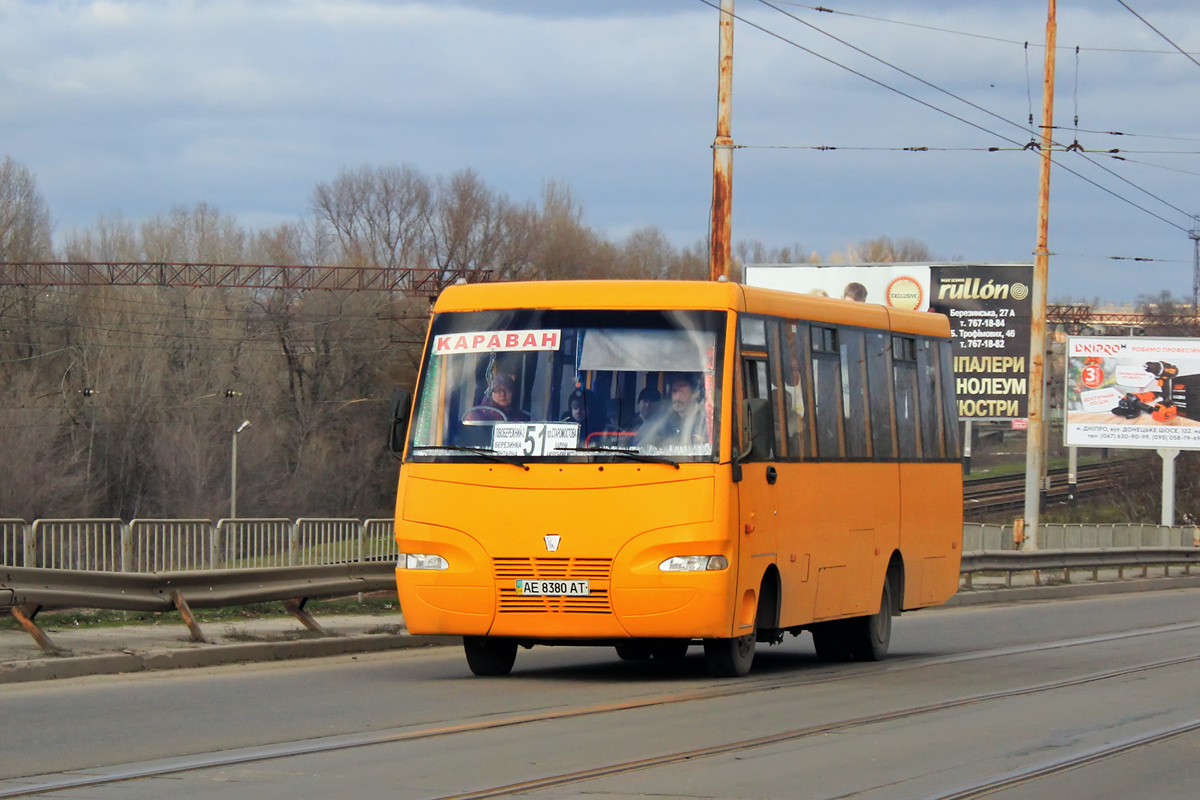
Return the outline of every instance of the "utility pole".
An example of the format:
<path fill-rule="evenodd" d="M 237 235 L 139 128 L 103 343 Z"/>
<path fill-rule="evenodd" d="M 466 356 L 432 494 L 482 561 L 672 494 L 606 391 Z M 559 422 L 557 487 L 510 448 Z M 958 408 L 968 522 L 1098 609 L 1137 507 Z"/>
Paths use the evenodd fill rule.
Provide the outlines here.
<path fill-rule="evenodd" d="M 728 279 L 731 257 L 731 214 L 733 141 L 731 135 L 731 109 L 733 54 L 734 0 L 721 0 L 717 131 L 713 146 L 713 186 L 710 231 L 710 280 Z"/>
<path fill-rule="evenodd" d="M 237 519 L 237 470 L 238 460 L 237 451 L 239 434 L 252 424 L 249 420 L 244 420 L 232 434 L 231 457 L 230 509 L 230 519 Z"/>
<path fill-rule="evenodd" d="M 1048 267 L 1048 220 L 1055 74 L 1056 36 L 1056 0 L 1048 0 L 1045 53 L 1041 161 L 1039 189 L 1037 239 L 1033 281 L 1027 439 L 1027 464 L 1024 505 L 1024 548 L 1038 550 L 1038 528 L 1048 436 L 1048 422 L 1046 418 L 1045 387 L 1046 332 Z"/>
<path fill-rule="evenodd" d="M 1193 216 L 1193 225 L 1189 232 L 1189 236 L 1192 240 L 1194 245 L 1192 315 L 1200 317 L 1200 216 Z"/>

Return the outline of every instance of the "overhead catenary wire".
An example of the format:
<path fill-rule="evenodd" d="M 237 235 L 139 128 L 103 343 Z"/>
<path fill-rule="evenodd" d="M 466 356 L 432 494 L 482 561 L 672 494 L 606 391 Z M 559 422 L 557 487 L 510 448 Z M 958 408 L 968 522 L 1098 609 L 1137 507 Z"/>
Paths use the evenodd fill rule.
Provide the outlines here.
<path fill-rule="evenodd" d="M 952 29 L 894 19 L 838 10 L 824 6 L 814 6 L 787 0 L 776 0 L 782 5 L 797 7 L 828 14 L 864 19 L 872 21 L 926 30 L 953 35 L 992 41 L 1006 44 L 1030 46 L 1030 43 L 996 36 Z M 1173 54 L 1177 51 L 1189 56 L 1190 54 L 1181 50 L 1176 46 L 1175 51 L 1128 48 L 1082 47 L 1083 51 L 1122 53 L 1149 54 Z M 1068 45 L 1061 45 L 1056 48 L 1063 50 L 1072 48 Z M 1043 43 L 1032 43 L 1036 47 L 1044 47 Z"/>
<path fill-rule="evenodd" d="M 944 115 L 1024 149 L 1040 149 L 1040 144 L 1032 139 L 1028 144 L 1020 142 L 925 101 L 813 50 L 781 34 L 735 13 L 734 18 L 747 25 L 832 65 L 866 80 L 878 86 Z M 1026 133 L 1032 133 L 1028 128 L 954 94 L 811 24 L 799 18 L 768 0 L 758 0 L 761 4 L 904 75 L 1009 125 L 1016 127 Z M 1179 230 L 1189 230 L 1067 166 L 1056 160 L 1054 163 L 1069 173 L 1108 194 Z M 1085 159 L 1094 166 L 1102 169 L 1177 211 L 1180 209 L 1089 159 Z M 710 0 L 698 0 L 719 11 L 719 7 Z M 1061 147 L 1063 143 L 1055 142 Z"/>
<path fill-rule="evenodd" d="M 1141 21 L 1161 38 L 1169 44 L 1177 51 L 1185 56 L 1193 63 L 1200 68 L 1200 62 L 1191 54 L 1184 50 L 1136 11 L 1123 0 L 1117 0 L 1118 3 Z"/>
<path fill-rule="evenodd" d="M 818 27 L 781 8 L 770 0 L 757 0 L 762 4 L 826 37 L 831 39 L 925 86 L 962 103 L 999 121 L 1017 128 L 1025 134 L 1032 135 L 1033 131 L 1028 126 L 1022 125 L 939 86 Z M 948 116 L 977 128 L 980 130 L 1019 146 L 1024 144 L 1010 139 L 999 133 L 985 128 L 895 88 L 883 83 L 812 51 L 793 41 L 773 33 L 772 34 L 790 44 L 826 60 L 830 63 L 874 82 L 881 86 Z M 761 27 L 754 25 L 761 30 L 772 33 Z"/>
<path fill-rule="evenodd" d="M 1026 128 L 1000 115 L 963 98 L 867 52 L 811 24 L 780 8 L 769 0 L 758 0 L 761 4 L 771 8 L 823 35 L 827 36 L 844 45 L 895 70 L 933 89 L 962 102 L 999 120 L 1028 132 Z M 1108 168 L 1083 156 L 1085 160 L 1121 181 L 1185 216 L 1190 216 L 1187 212 Z M 1181 229 L 1183 228 L 1108 189 L 1103 189 L 1111 194 L 1165 222 Z M 1076 141 L 1064 149 L 1082 152 L 1081 148 Z M 1093 181 L 1087 181 L 1100 188 L 1104 188 Z M 1078 113 L 1076 108 L 1075 122 L 1078 123 Z M 1078 173 L 1068 169 L 1072 174 L 1081 177 Z"/>

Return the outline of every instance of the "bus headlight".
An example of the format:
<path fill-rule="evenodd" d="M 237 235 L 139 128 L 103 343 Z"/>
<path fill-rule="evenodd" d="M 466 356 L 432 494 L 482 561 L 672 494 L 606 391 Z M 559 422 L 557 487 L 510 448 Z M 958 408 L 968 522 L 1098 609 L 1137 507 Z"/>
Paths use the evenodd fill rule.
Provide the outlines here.
<path fill-rule="evenodd" d="M 659 566 L 660 571 L 669 572 L 677 571 L 682 572 L 707 571 L 715 571 L 727 569 L 729 565 L 727 557 L 718 555 L 716 556 L 676 556 L 663 561 Z"/>
<path fill-rule="evenodd" d="M 397 562 L 397 569 L 426 570 L 447 570 L 450 566 L 444 557 L 432 554 L 423 554 L 401 553 Z"/>

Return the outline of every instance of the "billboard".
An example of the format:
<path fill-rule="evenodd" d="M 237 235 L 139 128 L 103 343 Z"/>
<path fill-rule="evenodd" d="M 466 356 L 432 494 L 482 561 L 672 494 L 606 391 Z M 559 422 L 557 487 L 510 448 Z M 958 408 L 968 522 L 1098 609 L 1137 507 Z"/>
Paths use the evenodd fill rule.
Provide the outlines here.
<path fill-rule="evenodd" d="M 743 272 L 745 284 L 882 304 L 890 307 L 941 313 L 950 317 L 959 419 L 998 420 L 1026 418 L 1027 412 L 1033 265 L 1028 263 L 998 264 L 897 264 L 817 265 L 744 265 Z"/>
<path fill-rule="evenodd" d="M 1200 340 L 1138 337 L 1067 337 L 1064 439 L 1067 446 L 1200 449 Z"/>

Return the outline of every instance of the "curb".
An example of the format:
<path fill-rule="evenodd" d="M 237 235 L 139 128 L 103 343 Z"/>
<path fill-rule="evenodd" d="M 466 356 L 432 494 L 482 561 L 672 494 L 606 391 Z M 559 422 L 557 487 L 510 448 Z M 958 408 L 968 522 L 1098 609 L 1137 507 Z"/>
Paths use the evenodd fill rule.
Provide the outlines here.
<path fill-rule="evenodd" d="M 204 667 L 236 663 L 277 661 L 458 644 L 458 637 L 367 634 L 296 641 L 244 643 L 191 649 L 54 657 L 0 665 L 0 684 L 172 669 Z"/>
<path fill-rule="evenodd" d="M 1163 578 L 1145 578 L 1120 581 L 1108 581 L 1008 588 L 961 590 L 944 603 L 942 607 L 970 606 L 1007 603 L 1080 598 L 1151 591 L 1200 587 L 1200 575 Z"/>

